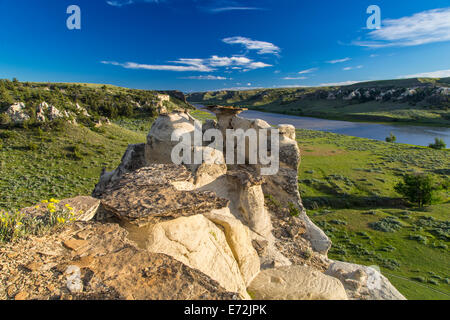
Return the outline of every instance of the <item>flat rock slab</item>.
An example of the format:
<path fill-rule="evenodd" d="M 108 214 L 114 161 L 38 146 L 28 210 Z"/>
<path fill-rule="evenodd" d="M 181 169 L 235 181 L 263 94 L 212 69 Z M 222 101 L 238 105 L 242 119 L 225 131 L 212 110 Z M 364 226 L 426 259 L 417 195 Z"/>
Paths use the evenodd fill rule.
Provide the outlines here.
<path fill-rule="evenodd" d="M 139 248 L 131 241 L 127 239 L 127 231 L 116 224 L 107 224 L 96 222 L 76 222 L 65 226 L 54 233 L 42 237 L 33 236 L 15 243 L 5 244 L 0 250 L 0 300 L 12 299 L 21 300 L 45 300 L 49 299 L 74 300 L 123 300 L 127 299 L 146 300 L 229 300 L 239 298 L 238 294 L 224 289 L 219 283 L 200 271 L 192 268 L 169 256 L 161 253 L 152 253 Z M 80 277 L 83 283 L 82 292 L 73 292 L 68 288 L 66 270 L 75 266 L 80 269 Z M 81 234 L 90 234 L 86 241 L 74 241 Z M 72 249 L 78 244 L 82 245 L 83 254 Z M 11 252 L 17 253 L 13 258 L 9 257 Z M 41 254 L 52 251 L 52 255 Z"/>
<path fill-rule="evenodd" d="M 187 181 L 191 179 L 191 175 L 184 166 L 166 165 L 153 165 L 124 175 L 121 179 L 111 184 L 101 198 L 103 207 L 116 216 L 131 223 L 142 225 L 185 216 L 189 216 L 206 213 L 216 209 L 220 209 L 228 206 L 229 200 L 218 197 L 215 193 L 207 191 L 203 192 L 187 191 L 181 191 L 176 189 L 173 183 Z"/>
<path fill-rule="evenodd" d="M 310 267 L 302 266 L 290 266 L 273 269 L 267 269 L 259 273 L 249 286 L 248 291 L 252 298 L 258 300 L 348 300 L 347 295 L 343 285 L 338 279 L 328 276 Z"/>

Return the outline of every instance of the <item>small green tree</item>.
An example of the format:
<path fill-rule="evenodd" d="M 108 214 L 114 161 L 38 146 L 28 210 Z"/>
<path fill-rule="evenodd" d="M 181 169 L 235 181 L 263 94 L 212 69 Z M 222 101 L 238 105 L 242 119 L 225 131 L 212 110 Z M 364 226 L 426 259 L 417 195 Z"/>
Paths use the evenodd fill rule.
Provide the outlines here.
<path fill-rule="evenodd" d="M 444 141 L 442 140 L 444 139 L 439 138 L 435 138 L 435 143 L 429 144 L 429 147 L 435 149 L 440 149 L 438 150 L 445 149 L 446 147 L 446 145 Z"/>
<path fill-rule="evenodd" d="M 388 137 L 387 136 L 385 140 L 387 141 L 385 142 L 396 142 L 397 139 L 395 135 L 391 132 L 390 131 L 390 135 Z"/>
<path fill-rule="evenodd" d="M 394 187 L 395 191 L 407 198 L 410 202 L 415 203 L 421 208 L 426 204 L 430 204 L 432 200 L 435 191 L 439 189 L 434 185 L 434 179 L 430 175 L 415 173 L 417 174 L 405 175 L 403 177 L 403 182 L 400 182 Z"/>

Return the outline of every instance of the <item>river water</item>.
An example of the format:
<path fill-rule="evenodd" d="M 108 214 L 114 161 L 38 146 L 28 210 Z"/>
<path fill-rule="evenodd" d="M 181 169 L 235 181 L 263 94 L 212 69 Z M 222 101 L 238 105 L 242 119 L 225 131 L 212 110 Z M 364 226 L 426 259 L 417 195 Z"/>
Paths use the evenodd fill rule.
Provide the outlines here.
<path fill-rule="evenodd" d="M 261 119 L 273 125 L 286 124 L 290 124 L 298 128 L 330 132 L 352 136 L 384 141 L 387 136 L 392 132 L 397 138 L 397 142 L 415 145 L 426 146 L 433 142 L 436 137 L 443 139 L 448 146 L 450 146 L 450 128 L 440 127 L 419 126 L 407 125 L 385 124 L 357 122 L 330 120 L 316 118 L 270 113 L 248 110 L 239 115 L 243 117 L 253 119 Z"/>

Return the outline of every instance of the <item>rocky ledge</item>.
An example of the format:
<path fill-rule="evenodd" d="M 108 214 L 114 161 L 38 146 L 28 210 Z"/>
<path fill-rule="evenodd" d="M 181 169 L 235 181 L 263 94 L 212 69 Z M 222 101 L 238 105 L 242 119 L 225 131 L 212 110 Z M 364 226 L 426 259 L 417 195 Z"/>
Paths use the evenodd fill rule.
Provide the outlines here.
<path fill-rule="evenodd" d="M 0 248 L 0 298 L 7 299 L 314 299 L 405 299 L 379 272 L 372 268 L 330 260 L 327 256 L 332 241 L 307 216 L 298 191 L 297 176 L 301 158 L 293 126 L 279 125 L 280 145 L 280 171 L 274 176 L 260 176 L 261 165 L 226 166 L 222 161 L 197 165 L 175 165 L 171 163 L 170 152 L 175 143 L 170 139 L 175 129 L 193 135 L 196 128 L 237 129 L 266 129 L 271 126 L 261 120 L 252 120 L 239 117 L 239 110 L 213 106 L 219 122 L 208 121 L 203 125 L 183 111 L 162 115 L 155 121 L 145 144 L 129 145 L 118 168 L 112 172 L 103 171 L 92 197 L 80 197 L 64 200 L 57 205 L 73 207 L 76 221 L 58 228 L 50 235 L 30 237 Z M 36 206 L 22 210 L 28 215 L 41 216 L 46 213 Z M 223 160 L 223 154 L 215 149 L 214 158 Z"/>

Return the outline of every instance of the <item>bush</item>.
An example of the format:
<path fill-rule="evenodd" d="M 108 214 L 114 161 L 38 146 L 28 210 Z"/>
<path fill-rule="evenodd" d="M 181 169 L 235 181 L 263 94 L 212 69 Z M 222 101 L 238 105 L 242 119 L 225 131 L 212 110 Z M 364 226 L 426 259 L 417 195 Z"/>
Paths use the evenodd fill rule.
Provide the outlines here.
<path fill-rule="evenodd" d="M 0 116 L 0 125 L 5 125 L 3 126 L 10 125 L 11 123 L 11 119 L 9 115 L 5 113 L 1 113 Z"/>
<path fill-rule="evenodd" d="M 397 139 L 395 135 L 391 132 L 389 136 L 385 138 L 387 139 L 385 139 L 386 141 L 387 142 L 396 142 Z"/>
<path fill-rule="evenodd" d="M 29 142 L 27 146 L 28 150 L 33 151 L 37 151 L 39 147 L 36 143 L 30 142 Z"/>
<path fill-rule="evenodd" d="M 435 143 L 429 144 L 429 147 L 435 149 L 442 150 L 440 149 L 445 149 L 446 147 L 446 145 L 444 141 L 442 140 L 444 139 L 436 138 L 435 139 Z"/>
<path fill-rule="evenodd" d="M 369 226 L 370 227 L 375 230 L 385 232 L 394 232 L 399 230 L 403 226 L 401 222 L 400 222 L 394 217 L 389 216 L 380 220 L 377 222 L 370 223 Z"/>
<path fill-rule="evenodd" d="M 427 242 L 427 238 L 421 235 L 409 235 L 409 239 L 412 240 L 418 241 L 419 242 L 423 244 L 426 244 Z"/>
<path fill-rule="evenodd" d="M 426 204 L 431 204 L 432 199 L 435 192 L 438 188 L 432 184 L 435 183 L 430 175 L 422 174 L 416 174 L 408 175 L 408 174 L 403 176 L 403 182 L 398 183 L 394 188 L 396 192 L 406 197 L 410 202 L 415 203 L 421 208 Z"/>

